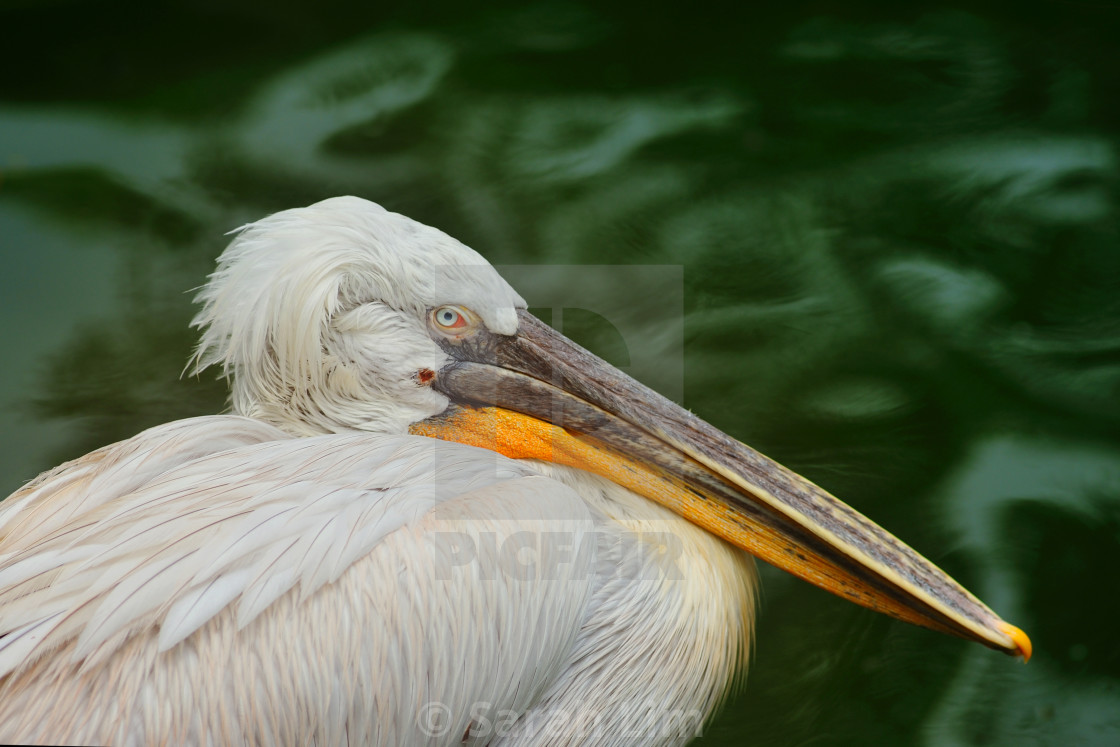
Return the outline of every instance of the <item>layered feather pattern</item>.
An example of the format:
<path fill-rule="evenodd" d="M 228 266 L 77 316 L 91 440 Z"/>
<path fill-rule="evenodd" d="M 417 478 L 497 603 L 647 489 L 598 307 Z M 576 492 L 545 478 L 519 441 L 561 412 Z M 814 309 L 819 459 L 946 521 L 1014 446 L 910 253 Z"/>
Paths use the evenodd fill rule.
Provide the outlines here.
<path fill-rule="evenodd" d="M 159 650 L 170 649 L 228 605 L 236 604 L 238 626 L 243 628 L 280 596 L 297 587 L 301 601 L 337 578 L 390 533 L 419 518 L 442 502 L 481 487 L 533 474 L 528 467 L 479 450 L 416 437 L 382 437 L 365 434 L 335 435 L 297 439 L 247 419 L 228 417 L 184 421 L 150 430 L 104 454 L 96 464 L 77 462 L 41 481 L 38 489 L 16 496 L 0 515 L 4 525 L 29 529 L 8 535 L 0 545 L 0 677 L 76 637 L 72 660 L 93 665 L 112 653 L 138 626 L 159 625 Z M 181 444 L 224 428 L 235 434 L 216 442 L 221 447 L 242 441 L 241 447 L 185 456 Z M 179 463 L 161 462 L 146 483 L 137 456 L 158 453 L 157 442 Z M 56 485 L 72 486 L 73 496 L 60 503 Z M 66 522 L 44 520 L 31 530 L 31 518 L 64 515 Z M 126 477 L 117 491 L 105 489 L 114 476 Z"/>

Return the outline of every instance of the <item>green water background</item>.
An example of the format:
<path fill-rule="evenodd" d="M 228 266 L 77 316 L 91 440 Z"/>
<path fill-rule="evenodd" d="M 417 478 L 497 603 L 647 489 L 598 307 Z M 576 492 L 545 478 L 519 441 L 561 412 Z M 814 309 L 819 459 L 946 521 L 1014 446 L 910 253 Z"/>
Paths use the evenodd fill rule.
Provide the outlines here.
<path fill-rule="evenodd" d="M 0 477 L 0 495 L 56 463 L 168 419 L 222 410 L 225 387 L 211 378 L 179 378 L 192 345 L 190 292 L 211 269 L 228 230 L 265 214 L 337 194 L 356 193 L 447 231 L 499 264 L 679 266 L 679 294 L 664 306 L 683 310 L 683 345 L 665 359 L 683 370 L 682 402 L 713 423 L 813 479 L 903 537 L 1032 635 L 1037 655 L 1027 667 L 978 646 L 906 626 L 847 604 L 766 568 L 757 647 L 746 687 L 705 731 L 711 745 L 1120 745 L 1120 266 L 1117 135 L 1120 118 L 1120 7 L 1116 2 L 942 3 L 834 2 L 720 5 L 584 3 L 192 3 L 26 2 L 0 1 Z M 599 316 L 569 313 L 563 331 L 624 366 L 628 340 Z"/>

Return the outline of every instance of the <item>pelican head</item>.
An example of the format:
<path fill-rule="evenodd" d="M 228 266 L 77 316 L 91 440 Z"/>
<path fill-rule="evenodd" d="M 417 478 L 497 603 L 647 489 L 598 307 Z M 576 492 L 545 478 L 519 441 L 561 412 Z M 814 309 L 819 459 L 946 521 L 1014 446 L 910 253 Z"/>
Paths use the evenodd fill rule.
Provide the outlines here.
<path fill-rule="evenodd" d="M 343 197 L 276 214 L 241 229 L 198 298 L 204 306 L 193 323 L 204 330 L 194 363 L 197 371 L 216 364 L 232 379 L 232 406 L 236 413 L 261 419 L 297 435 L 360 430 L 389 434 L 412 433 L 485 447 L 511 457 L 541 459 L 597 473 L 667 507 L 728 542 L 844 598 L 892 616 L 1027 658 L 1031 642 L 921 555 L 829 493 L 723 433 L 594 356 L 528 314 L 525 302 L 479 254 L 443 233 L 356 197 Z"/>
<path fill-rule="evenodd" d="M 286 210 L 244 227 L 219 259 L 218 267 L 196 299 L 204 306 L 192 324 L 204 330 L 195 357 L 195 372 L 217 364 L 232 381 L 231 400 L 235 412 L 270 422 L 298 436 L 352 429 L 383 433 L 403 433 L 413 423 L 447 410 L 450 400 L 422 378 L 445 367 L 451 358 L 429 334 L 432 309 L 445 305 L 469 309 L 482 327 L 498 335 L 516 335 L 524 301 L 479 254 L 442 232 L 357 197 L 337 197 L 303 208 Z"/>

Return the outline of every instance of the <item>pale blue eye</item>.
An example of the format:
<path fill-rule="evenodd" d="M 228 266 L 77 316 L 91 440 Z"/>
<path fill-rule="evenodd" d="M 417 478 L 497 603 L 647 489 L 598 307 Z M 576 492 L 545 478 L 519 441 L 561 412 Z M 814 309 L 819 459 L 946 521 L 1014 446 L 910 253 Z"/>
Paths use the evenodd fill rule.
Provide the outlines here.
<path fill-rule="evenodd" d="M 460 313 L 452 308 L 445 307 L 437 310 L 435 317 L 438 324 L 444 327 L 454 327 L 463 326 L 464 322 Z"/>

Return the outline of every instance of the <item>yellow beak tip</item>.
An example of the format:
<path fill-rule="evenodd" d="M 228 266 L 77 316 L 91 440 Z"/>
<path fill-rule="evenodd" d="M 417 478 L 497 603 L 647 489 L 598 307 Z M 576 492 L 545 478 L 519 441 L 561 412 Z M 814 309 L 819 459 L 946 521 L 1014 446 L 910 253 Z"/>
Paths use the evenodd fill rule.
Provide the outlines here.
<path fill-rule="evenodd" d="M 1032 655 L 1032 644 L 1030 639 L 1024 631 L 1015 626 L 1005 622 L 1001 622 L 1000 627 L 1003 632 L 1011 639 L 1017 650 L 1016 655 L 1022 657 L 1024 663 L 1029 661 Z"/>

